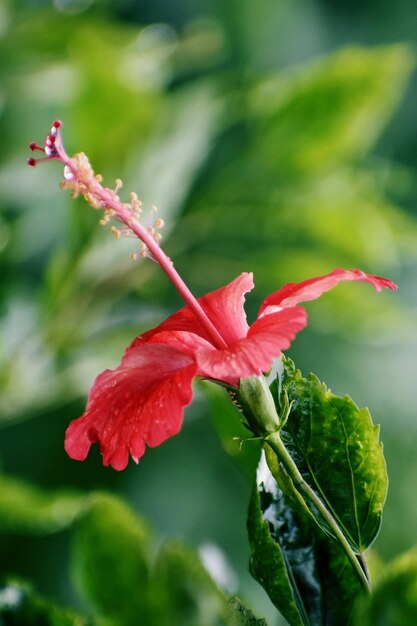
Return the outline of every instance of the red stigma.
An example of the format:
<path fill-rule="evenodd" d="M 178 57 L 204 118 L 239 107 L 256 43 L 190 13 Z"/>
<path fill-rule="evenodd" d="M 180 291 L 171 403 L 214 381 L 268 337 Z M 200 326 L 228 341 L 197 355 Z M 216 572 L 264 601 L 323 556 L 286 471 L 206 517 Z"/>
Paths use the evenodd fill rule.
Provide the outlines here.
<path fill-rule="evenodd" d="M 36 159 L 32 158 L 28 159 L 28 165 L 33 167 L 40 161 L 59 158 L 57 146 L 59 145 L 59 130 L 63 123 L 59 120 L 55 120 L 52 124 L 51 129 L 45 139 L 44 145 L 42 146 L 35 142 L 30 143 L 29 146 L 30 151 L 42 151 L 46 156 L 40 159 Z"/>
<path fill-rule="evenodd" d="M 43 147 L 39 146 L 36 142 L 32 142 L 29 146 L 29 148 L 32 152 L 38 150 L 45 152 L 43 151 L 45 151 Z"/>

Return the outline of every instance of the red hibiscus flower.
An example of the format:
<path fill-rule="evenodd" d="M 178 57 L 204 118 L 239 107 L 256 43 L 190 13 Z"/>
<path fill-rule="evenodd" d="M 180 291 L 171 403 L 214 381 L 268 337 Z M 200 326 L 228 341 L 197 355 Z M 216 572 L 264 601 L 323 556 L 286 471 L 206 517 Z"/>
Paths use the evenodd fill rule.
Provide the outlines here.
<path fill-rule="evenodd" d="M 119 366 L 114 370 L 106 370 L 97 377 L 90 392 L 85 413 L 70 424 L 66 432 L 65 448 L 70 457 L 77 460 L 85 460 L 92 443 L 99 443 L 104 463 L 119 471 L 126 467 L 130 455 L 136 463 L 144 453 L 146 446 L 154 447 L 180 431 L 184 407 L 192 400 L 192 379 L 197 376 L 238 387 L 240 379 L 258 375 L 269 370 L 273 359 L 289 347 L 296 334 L 306 325 L 307 314 L 298 303 L 315 299 L 341 281 L 361 281 L 371 283 L 379 292 L 383 288 L 397 289 L 391 281 L 355 270 L 337 269 L 327 275 L 296 283 L 289 283 L 266 298 L 261 305 L 257 320 L 248 327 L 244 307 L 244 295 L 253 288 L 252 274 L 242 274 L 228 285 L 200 298 L 198 303 L 223 339 L 225 347 L 220 350 L 190 307 L 186 306 L 155 328 L 136 338 L 126 351 Z"/>
<path fill-rule="evenodd" d="M 101 176 L 95 174 L 86 155 L 81 152 L 70 158 L 64 148 L 61 135 L 62 122 L 56 120 L 41 147 L 35 141 L 29 145 L 31 152 L 42 151 L 42 158 L 31 157 L 28 162 L 31 167 L 42 161 L 56 160 L 64 164 L 64 178 L 60 187 L 72 190 L 73 198 L 81 194 L 94 209 L 105 211 L 100 223 L 105 227 L 112 220 L 122 225 L 121 229 L 114 226 L 110 229 L 117 237 L 134 234 L 141 242 L 140 252 L 132 256 L 148 256 L 157 262 L 175 286 L 187 305 L 158 326 L 135 339 L 126 351 L 119 366 L 114 370 L 106 370 L 96 378 L 90 393 L 85 413 L 69 425 L 66 435 L 65 448 L 71 458 L 85 460 L 92 443 L 99 443 L 104 463 L 120 471 L 126 467 L 130 455 L 137 463 L 147 446 L 157 446 L 180 430 L 184 408 L 192 400 L 192 380 L 196 376 L 223 383 L 231 387 L 250 387 L 255 378 L 241 386 L 240 379 L 249 379 L 269 370 L 273 359 L 289 347 L 296 334 L 306 325 L 306 312 L 298 303 L 315 299 L 341 281 L 361 281 L 370 283 L 379 291 L 383 288 L 397 289 L 395 285 L 387 279 L 365 274 L 361 271 L 337 269 L 327 275 L 296 283 L 289 283 L 263 300 L 256 320 L 249 328 L 244 310 L 244 295 L 253 288 L 252 274 L 242 274 L 230 284 L 196 300 L 160 246 L 162 220 L 158 218 L 150 228 L 141 223 L 141 203 L 134 192 L 130 194 L 130 202 L 122 202 L 118 194 L 123 182 L 117 179 L 114 190 L 103 186 Z M 272 398 L 273 410 L 269 422 L 266 416 L 271 404 L 258 404 L 259 419 L 254 428 L 260 423 L 264 432 L 272 432 L 278 422 Z"/>

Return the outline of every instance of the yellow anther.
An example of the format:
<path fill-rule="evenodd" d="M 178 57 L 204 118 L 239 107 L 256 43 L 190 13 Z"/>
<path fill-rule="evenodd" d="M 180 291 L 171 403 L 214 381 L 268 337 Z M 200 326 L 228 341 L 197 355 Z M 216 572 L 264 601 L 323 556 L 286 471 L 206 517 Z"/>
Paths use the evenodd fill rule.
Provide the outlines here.
<path fill-rule="evenodd" d="M 104 213 L 103 217 L 100 221 L 101 226 L 102 225 L 106 225 L 109 222 L 113 215 L 113 211 L 109 210 L 106 210 Z"/>
<path fill-rule="evenodd" d="M 86 200 L 94 209 L 98 209 L 101 208 L 102 204 L 100 199 L 93 193 L 89 192 L 88 192 L 84 194 L 85 201 Z"/>
<path fill-rule="evenodd" d="M 156 227 L 154 228 L 161 228 L 163 227 L 165 222 L 164 221 L 162 218 L 158 218 L 155 222 L 154 226 Z"/>
<path fill-rule="evenodd" d="M 132 201 L 131 206 L 132 210 L 137 211 L 140 213 L 141 211 L 142 202 L 138 200 L 134 200 L 136 201 Z"/>
<path fill-rule="evenodd" d="M 121 235 L 120 231 L 114 226 L 113 225 L 110 229 L 110 232 L 115 235 L 117 239 L 120 239 Z"/>

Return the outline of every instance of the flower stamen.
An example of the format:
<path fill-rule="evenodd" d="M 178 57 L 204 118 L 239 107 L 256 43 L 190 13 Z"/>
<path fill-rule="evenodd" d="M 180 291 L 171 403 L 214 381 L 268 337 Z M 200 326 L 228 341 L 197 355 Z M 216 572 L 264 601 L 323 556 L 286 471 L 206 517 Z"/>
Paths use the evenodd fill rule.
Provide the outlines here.
<path fill-rule="evenodd" d="M 167 275 L 205 329 L 215 346 L 221 349 L 228 345 L 194 296 L 176 271 L 170 258 L 164 253 L 159 244 L 161 237 L 159 230 L 165 224 L 161 218 L 154 219 L 152 224 L 147 227 L 141 223 L 142 203 L 133 191 L 130 195 L 130 203 L 122 202 L 117 194 L 122 186 L 122 180 L 116 179 L 114 189 L 102 186 L 102 178 L 101 174 L 95 174 L 87 157 L 82 151 L 70 158 L 63 147 L 60 130 L 62 123 L 58 120 L 52 123 L 52 127 L 45 140 L 43 147 L 34 142 L 28 147 L 32 151 L 42 151 L 45 155 L 37 159 L 33 157 L 28 159 L 28 164 L 33 167 L 39 162 L 47 160 L 60 160 L 64 165 L 64 179 L 60 184 L 61 188 L 71 190 L 73 199 L 81 195 L 95 209 L 104 209 L 104 215 L 98 222 L 105 227 L 112 218 L 124 224 L 126 228 L 119 229 L 113 226 L 109 229 L 117 238 L 128 235 L 137 237 L 141 243 L 139 253 L 135 253 L 131 258 L 147 257 L 158 263 Z M 153 206 L 150 211 L 152 215 L 158 210 Z"/>

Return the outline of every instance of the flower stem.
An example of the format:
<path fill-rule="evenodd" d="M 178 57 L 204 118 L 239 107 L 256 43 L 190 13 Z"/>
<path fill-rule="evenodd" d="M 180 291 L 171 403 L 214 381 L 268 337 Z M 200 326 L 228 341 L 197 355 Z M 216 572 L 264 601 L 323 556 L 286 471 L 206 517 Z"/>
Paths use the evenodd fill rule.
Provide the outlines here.
<path fill-rule="evenodd" d="M 285 446 L 278 431 L 266 435 L 265 441 L 275 453 L 291 478 L 295 487 L 307 497 L 315 506 L 332 531 L 337 540 L 340 544 L 353 567 L 359 579 L 364 590 L 369 594 L 371 590 L 368 578 L 359 560 L 361 557 L 354 552 L 337 522 L 318 495 L 314 491 L 305 481 L 288 451 Z"/>
<path fill-rule="evenodd" d="M 233 392 L 233 395 L 248 421 L 249 427 L 256 436 L 260 436 L 275 454 L 278 462 L 282 464 L 293 484 L 297 499 L 304 509 L 309 511 L 315 522 L 320 526 L 315 515 L 308 506 L 307 501 L 312 503 L 328 526 L 348 557 L 365 591 L 370 594 L 370 583 L 366 571 L 362 564 L 363 559 L 361 555 L 354 552 L 337 522 L 322 500 L 306 482 L 284 444 L 281 438 L 279 430 L 281 419 L 277 413 L 275 403 L 264 377 L 260 376 L 241 380 L 239 389 Z"/>
<path fill-rule="evenodd" d="M 199 320 L 207 332 L 214 345 L 220 349 L 227 347 L 226 343 L 203 309 L 176 270 L 171 259 L 163 251 L 160 246 L 141 224 L 137 220 L 132 222 L 130 212 L 122 207 L 96 183 L 95 193 L 100 197 L 116 212 L 118 217 L 131 229 L 146 246 L 154 259 L 160 266 L 174 285 L 178 292 Z"/>

